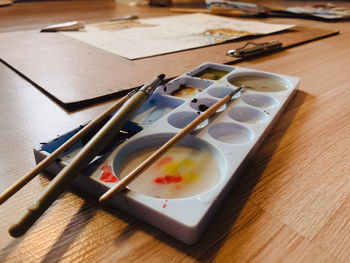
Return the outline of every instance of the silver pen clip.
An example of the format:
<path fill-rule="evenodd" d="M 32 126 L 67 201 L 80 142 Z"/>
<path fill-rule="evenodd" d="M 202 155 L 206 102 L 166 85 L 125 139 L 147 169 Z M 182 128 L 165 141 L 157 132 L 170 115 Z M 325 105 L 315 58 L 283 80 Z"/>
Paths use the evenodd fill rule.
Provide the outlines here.
<path fill-rule="evenodd" d="M 280 41 L 276 40 L 272 40 L 267 42 L 261 43 L 248 42 L 242 47 L 237 49 L 229 50 L 226 54 L 226 55 L 234 57 L 247 57 L 260 54 L 274 50 L 280 49 L 282 47 L 282 43 Z"/>

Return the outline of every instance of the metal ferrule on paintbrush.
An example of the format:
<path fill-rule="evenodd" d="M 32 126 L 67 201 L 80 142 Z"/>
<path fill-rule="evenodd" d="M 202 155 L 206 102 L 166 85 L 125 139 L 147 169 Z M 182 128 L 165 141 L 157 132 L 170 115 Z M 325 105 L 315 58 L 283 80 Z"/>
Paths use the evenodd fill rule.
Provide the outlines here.
<path fill-rule="evenodd" d="M 145 93 L 148 96 L 154 92 L 154 91 L 158 86 L 164 78 L 165 76 L 163 73 L 156 78 L 152 80 L 148 83 L 143 86 L 140 90 L 141 91 Z"/>

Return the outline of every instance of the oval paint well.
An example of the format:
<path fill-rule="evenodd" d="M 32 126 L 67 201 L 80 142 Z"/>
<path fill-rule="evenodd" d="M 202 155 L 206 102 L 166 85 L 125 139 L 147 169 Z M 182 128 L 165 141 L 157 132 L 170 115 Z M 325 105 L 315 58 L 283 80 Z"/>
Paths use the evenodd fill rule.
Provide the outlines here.
<path fill-rule="evenodd" d="M 287 90 L 287 84 L 282 80 L 278 80 L 277 78 L 265 76 L 249 75 L 242 75 L 244 76 L 240 76 L 229 78 L 229 82 L 237 87 L 245 86 L 243 87 L 248 90 L 252 90 L 262 92 L 278 92 Z"/>
<path fill-rule="evenodd" d="M 158 198 L 172 199 L 179 198 L 183 198 L 196 195 L 207 191 L 213 187 L 219 182 L 221 174 L 218 165 L 208 153 L 187 147 L 173 147 L 162 157 L 146 170 L 128 186 L 129 189 L 138 193 Z M 147 149 L 130 156 L 125 160 L 120 172 L 121 179 L 138 166 L 139 164 L 153 153 L 156 149 Z"/>

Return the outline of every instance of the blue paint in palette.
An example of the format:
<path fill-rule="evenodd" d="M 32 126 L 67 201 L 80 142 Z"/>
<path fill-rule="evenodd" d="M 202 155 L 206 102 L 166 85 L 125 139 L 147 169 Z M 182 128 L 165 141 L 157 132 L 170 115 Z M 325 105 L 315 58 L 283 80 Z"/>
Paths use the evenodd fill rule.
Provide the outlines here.
<path fill-rule="evenodd" d="M 133 122 L 129 121 L 124 126 L 118 134 L 108 144 L 102 151 L 99 155 L 102 155 L 134 135 L 141 131 L 142 127 Z M 41 150 L 47 152 L 51 154 L 62 145 L 87 125 L 85 124 L 80 126 L 76 129 L 53 140 L 47 143 L 42 143 Z M 110 118 L 109 116 L 99 124 L 88 132 L 77 142 L 67 149 L 62 155 L 64 156 L 69 154 L 81 148 L 97 133 Z"/>

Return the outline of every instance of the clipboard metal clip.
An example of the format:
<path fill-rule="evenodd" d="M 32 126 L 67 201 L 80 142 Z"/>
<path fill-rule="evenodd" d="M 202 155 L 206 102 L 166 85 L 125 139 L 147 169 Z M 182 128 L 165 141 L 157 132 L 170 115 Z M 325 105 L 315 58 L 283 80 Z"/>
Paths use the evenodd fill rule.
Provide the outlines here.
<path fill-rule="evenodd" d="M 280 49 L 282 46 L 282 42 L 281 42 L 277 40 L 272 40 L 267 42 L 261 43 L 247 42 L 243 47 L 236 49 L 229 50 L 226 54 L 226 55 L 234 57 L 240 57 L 240 58 L 258 55 L 274 50 Z"/>

